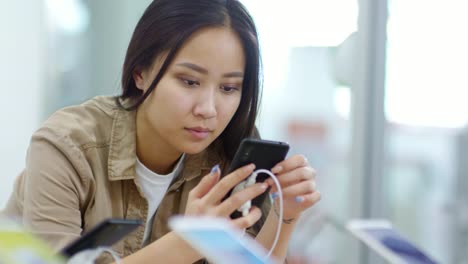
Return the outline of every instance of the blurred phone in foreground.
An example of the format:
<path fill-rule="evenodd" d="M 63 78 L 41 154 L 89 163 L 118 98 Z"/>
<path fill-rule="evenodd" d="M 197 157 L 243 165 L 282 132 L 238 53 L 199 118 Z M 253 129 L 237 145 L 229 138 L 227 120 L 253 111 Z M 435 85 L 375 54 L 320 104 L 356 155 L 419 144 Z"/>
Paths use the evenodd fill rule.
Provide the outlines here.
<path fill-rule="evenodd" d="M 76 240 L 71 243 L 67 246 L 61 251 L 63 256 L 70 257 L 79 252 L 84 250 L 89 249 L 100 247 L 110 246 L 117 242 L 130 233 L 135 230 L 138 226 L 142 225 L 142 220 L 120 219 L 114 219 L 110 218 L 103 221 L 99 224 L 86 233 Z"/>
<path fill-rule="evenodd" d="M 265 258 L 267 254 L 265 249 L 247 234 L 243 235 L 240 231 L 232 226 L 227 220 L 219 218 L 195 217 L 179 216 L 175 216 L 169 219 L 169 225 L 174 231 L 191 245 L 195 249 L 206 258 L 213 263 L 230 264 L 273 264 L 272 260 Z"/>
<path fill-rule="evenodd" d="M 420 264 L 435 264 L 438 263 L 420 249 L 401 235 L 394 229 L 389 221 L 383 220 L 372 220 L 359 219 L 348 222 L 347 229 L 354 235 L 372 249 L 379 255 L 391 263 Z"/>
<path fill-rule="evenodd" d="M 24 230 L 17 225 L 9 221 L 0 219 L 0 263 L 5 264 L 29 264 L 34 263 L 63 264 L 65 263 L 65 259 L 58 255 L 45 243 Z"/>

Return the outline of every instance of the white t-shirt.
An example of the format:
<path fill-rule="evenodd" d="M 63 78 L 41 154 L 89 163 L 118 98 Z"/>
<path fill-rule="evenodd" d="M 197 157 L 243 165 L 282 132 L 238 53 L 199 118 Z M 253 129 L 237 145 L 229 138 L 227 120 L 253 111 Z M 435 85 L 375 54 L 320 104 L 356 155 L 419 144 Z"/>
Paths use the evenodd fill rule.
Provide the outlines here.
<path fill-rule="evenodd" d="M 139 186 L 148 202 L 148 213 L 147 215 L 145 232 L 143 240 L 143 245 L 146 245 L 152 230 L 152 223 L 153 217 L 155 213 L 167 191 L 169 186 L 172 181 L 180 172 L 183 166 L 184 154 L 179 160 L 172 172 L 166 175 L 161 175 L 154 172 L 149 169 L 137 158 L 135 170 L 136 172 L 136 184 Z"/>

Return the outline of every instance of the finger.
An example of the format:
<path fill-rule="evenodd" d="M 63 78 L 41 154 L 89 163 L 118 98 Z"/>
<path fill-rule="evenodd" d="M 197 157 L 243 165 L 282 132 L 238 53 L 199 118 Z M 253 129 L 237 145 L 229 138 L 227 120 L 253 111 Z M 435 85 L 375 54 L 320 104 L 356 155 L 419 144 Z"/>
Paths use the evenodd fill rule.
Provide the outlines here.
<path fill-rule="evenodd" d="M 253 199 L 266 191 L 269 186 L 265 183 L 257 183 L 241 191 L 237 192 L 228 198 L 220 204 L 216 210 L 218 215 L 226 216 L 229 215 L 237 209 L 241 207 L 244 203 Z"/>
<path fill-rule="evenodd" d="M 313 193 L 300 196 L 297 197 L 301 199 L 296 199 L 296 202 L 300 204 L 304 208 L 308 208 L 314 205 L 321 200 L 321 193 L 318 191 L 313 192 Z"/>
<path fill-rule="evenodd" d="M 255 164 L 249 164 L 238 169 L 224 177 L 202 198 L 208 201 L 217 203 L 235 186 L 250 175 L 251 175 L 255 168 Z"/>
<path fill-rule="evenodd" d="M 194 198 L 201 198 L 203 197 L 215 186 L 219 179 L 221 171 L 220 170 L 219 165 L 215 165 L 212 169 L 210 173 L 204 176 L 200 182 L 190 191 L 189 196 L 193 197 Z"/>
<path fill-rule="evenodd" d="M 308 165 L 308 161 L 306 157 L 303 155 L 296 154 L 287 159 L 284 160 L 279 163 L 272 168 L 272 173 L 277 174 L 287 171 L 293 170 L 293 169 L 301 167 L 306 166 Z"/>
<path fill-rule="evenodd" d="M 243 217 L 238 218 L 234 220 L 232 220 L 232 223 L 236 226 L 241 229 L 245 229 L 250 227 L 254 225 L 261 217 L 262 214 L 260 209 L 256 207 L 252 207 L 248 215 Z"/>
<path fill-rule="evenodd" d="M 312 181 L 304 181 L 294 185 L 292 185 L 282 189 L 283 198 L 292 198 L 298 196 L 309 194 L 313 193 L 316 189 L 316 185 L 315 181 L 311 180 Z"/>
<path fill-rule="evenodd" d="M 307 166 L 299 168 L 293 170 L 277 176 L 277 179 L 280 184 L 281 187 L 284 188 L 293 184 L 298 183 L 301 181 L 307 180 L 311 180 L 315 179 L 316 175 L 316 171 L 312 168 L 310 166 Z M 266 183 L 270 185 L 273 189 L 277 190 L 277 187 L 273 179 L 270 178 L 266 180 Z"/>

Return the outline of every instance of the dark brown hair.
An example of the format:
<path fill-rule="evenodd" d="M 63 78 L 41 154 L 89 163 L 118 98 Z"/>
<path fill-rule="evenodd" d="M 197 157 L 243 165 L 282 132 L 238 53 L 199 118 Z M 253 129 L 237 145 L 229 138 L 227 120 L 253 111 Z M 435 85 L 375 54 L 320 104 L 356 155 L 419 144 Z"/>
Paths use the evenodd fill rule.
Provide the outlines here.
<path fill-rule="evenodd" d="M 242 94 L 240 104 L 235 114 L 229 124 L 216 141 L 221 144 L 227 159 L 231 160 L 242 138 L 253 136 L 260 97 L 260 55 L 257 31 L 252 18 L 242 4 L 236 0 L 154 0 L 147 8 L 136 26 L 128 47 L 123 67 L 122 84 L 122 94 L 117 100 L 119 106 L 127 110 L 134 110 L 143 102 L 154 89 L 165 73 L 178 51 L 187 39 L 195 32 L 203 28 L 212 27 L 228 27 L 236 33 L 242 42 L 246 62 L 244 74 Z M 155 78 L 152 82 L 148 90 L 144 93 L 136 87 L 132 74 L 137 69 L 148 69 L 153 63 L 155 59 L 160 57 L 164 52 L 167 56 Z M 126 99 L 131 99 L 132 105 L 127 105 L 121 102 Z"/>

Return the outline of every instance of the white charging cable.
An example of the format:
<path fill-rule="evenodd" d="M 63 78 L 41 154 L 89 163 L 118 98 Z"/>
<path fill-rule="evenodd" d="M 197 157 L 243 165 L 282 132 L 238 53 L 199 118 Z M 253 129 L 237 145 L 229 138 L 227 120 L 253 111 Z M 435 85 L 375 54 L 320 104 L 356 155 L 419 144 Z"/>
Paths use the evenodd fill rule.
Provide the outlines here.
<path fill-rule="evenodd" d="M 118 255 L 112 248 L 108 247 L 96 247 L 98 248 L 89 249 L 81 251 L 73 255 L 67 262 L 67 264 L 90 264 L 95 263 L 95 261 L 101 254 L 105 252 L 109 253 L 112 257 L 116 264 L 121 264 L 120 258 Z"/>
<path fill-rule="evenodd" d="M 241 190 L 247 188 L 247 187 L 256 183 L 256 178 L 258 174 L 263 173 L 268 174 L 273 180 L 277 188 L 279 197 L 279 206 L 278 225 L 276 234 L 272 245 L 268 253 L 264 258 L 269 258 L 277 244 L 281 230 L 281 225 L 283 217 L 283 197 L 282 193 L 281 186 L 277 178 L 271 171 L 264 169 L 258 169 L 251 174 L 247 180 L 240 183 L 234 188 L 233 193 Z M 251 201 L 248 201 L 242 205 L 238 210 L 238 211 L 242 212 L 243 217 L 244 216 L 248 215 L 251 205 Z M 272 206 L 274 206 L 274 201 L 272 198 Z"/>

